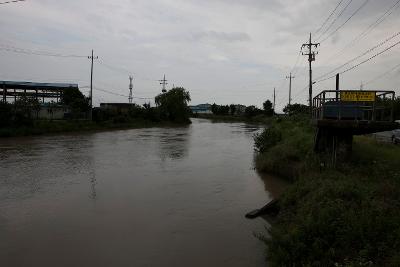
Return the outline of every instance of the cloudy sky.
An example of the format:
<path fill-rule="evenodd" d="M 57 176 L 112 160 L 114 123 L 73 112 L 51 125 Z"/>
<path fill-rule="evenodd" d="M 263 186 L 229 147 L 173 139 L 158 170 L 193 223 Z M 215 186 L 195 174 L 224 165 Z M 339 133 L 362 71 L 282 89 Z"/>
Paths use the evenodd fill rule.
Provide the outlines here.
<path fill-rule="evenodd" d="M 93 48 L 99 59 L 95 61 L 94 92 L 94 104 L 107 101 L 126 102 L 128 97 L 108 94 L 104 90 L 128 96 L 129 74 L 134 76 L 134 89 L 135 101 L 140 104 L 159 93 L 161 89 L 158 81 L 165 73 L 170 85 L 183 86 L 191 92 L 192 104 L 207 103 L 260 105 L 267 99 L 272 99 L 273 90 L 276 86 L 278 110 L 288 102 L 288 82 L 285 78 L 292 69 L 296 77 L 293 82 L 293 102 L 306 103 L 308 75 L 306 57 L 299 55 L 300 47 L 308 38 L 310 31 L 321 44 L 314 67 L 314 79 L 334 69 L 379 44 L 375 49 L 333 73 L 346 69 L 399 42 L 400 3 L 391 9 L 398 0 L 344 0 L 327 22 L 323 24 L 340 0 L 135 0 L 28 0 L 20 3 L 0 5 L 0 80 L 20 80 L 44 82 L 71 82 L 79 84 L 83 92 L 87 93 L 90 80 L 90 62 L 87 57 Z M 400 61 L 400 44 L 370 61 L 342 75 L 342 89 L 359 88 L 362 82 L 365 89 L 395 90 L 399 95 L 400 67 L 394 68 Z M 334 79 L 315 84 L 315 93 L 327 89 L 334 89 Z M 32 55 L 45 53 L 80 56 L 76 57 L 60 57 Z M 368 30 L 363 38 L 352 42 L 357 36 Z M 380 79 L 374 79 L 390 69 L 394 69 Z M 382 21 L 378 20 L 388 11 Z"/>

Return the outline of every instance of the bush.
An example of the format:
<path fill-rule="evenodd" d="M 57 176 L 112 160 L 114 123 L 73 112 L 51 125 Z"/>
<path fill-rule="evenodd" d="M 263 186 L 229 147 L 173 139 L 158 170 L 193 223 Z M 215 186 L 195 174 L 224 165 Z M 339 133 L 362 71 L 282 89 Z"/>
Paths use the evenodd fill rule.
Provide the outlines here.
<path fill-rule="evenodd" d="M 300 175 L 301 172 L 307 167 L 312 167 L 315 165 L 315 158 L 313 154 L 313 128 L 308 124 L 308 120 L 306 117 L 296 116 L 292 118 L 287 118 L 283 120 L 279 119 L 274 122 L 272 126 L 264 130 L 262 133 L 255 136 L 255 148 L 257 152 L 255 163 L 257 169 L 262 172 L 267 172 L 279 175 L 290 180 L 292 180 Z"/>
<path fill-rule="evenodd" d="M 281 197 L 279 203 L 281 211 L 268 234 L 269 238 L 261 237 L 267 245 L 268 265 L 275 266 L 399 266 L 400 262 L 400 187 L 400 151 L 396 146 L 380 144 L 367 137 L 355 137 L 352 159 L 334 169 L 319 169 L 319 159 L 312 153 L 313 131 L 306 118 L 297 118 L 282 119 L 256 138 L 256 146 L 260 148 L 256 158 L 256 168 L 292 178 L 293 183 Z"/>
<path fill-rule="evenodd" d="M 280 131 L 274 127 L 271 127 L 266 129 L 260 134 L 255 135 L 255 147 L 258 152 L 263 153 L 275 146 L 282 140 L 282 135 L 281 131 Z"/>

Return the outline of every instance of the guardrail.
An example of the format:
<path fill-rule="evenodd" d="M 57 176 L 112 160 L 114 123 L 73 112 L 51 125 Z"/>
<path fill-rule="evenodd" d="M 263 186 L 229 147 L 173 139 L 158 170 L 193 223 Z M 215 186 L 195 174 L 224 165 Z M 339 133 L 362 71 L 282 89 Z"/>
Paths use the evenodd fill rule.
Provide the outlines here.
<path fill-rule="evenodd" d="M 339 91 L 333 90 L 327 90 L 322 92 L 313 98 L 313 107 L 312 111 L 313 119 L 318 120 L 324 119 L 335 120 L 345 120 L 368 121 L 381 121 L 394 122 L 394 115 L 393 113 L 394 109 L 395 91 L 377 91 L 355 90 L 343 90 Z"/>

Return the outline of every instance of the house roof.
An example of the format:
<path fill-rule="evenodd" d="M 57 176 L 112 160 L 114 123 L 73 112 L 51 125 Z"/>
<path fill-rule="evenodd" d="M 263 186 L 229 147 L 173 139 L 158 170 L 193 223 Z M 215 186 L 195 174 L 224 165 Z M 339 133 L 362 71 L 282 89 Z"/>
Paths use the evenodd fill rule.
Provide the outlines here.
<path fill-rule="evenodd" d="M 59 91 L 64 90 L 68 88 L 79 88 L 78 84 L 60 83 L 39 83 L 35 82 L 17 81 L 0 81 L 0 88 L 11 89 L 24 89 L 37 90 L 35 89 L 42 90 L 50 90 Z"/>

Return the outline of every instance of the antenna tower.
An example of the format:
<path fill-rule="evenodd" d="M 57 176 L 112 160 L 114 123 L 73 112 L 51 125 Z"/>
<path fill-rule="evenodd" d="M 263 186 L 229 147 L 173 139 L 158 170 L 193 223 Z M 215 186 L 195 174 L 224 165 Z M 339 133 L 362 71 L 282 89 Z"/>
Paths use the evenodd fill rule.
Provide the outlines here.
<path fill-rule="evenodd" d="M 165 74 L 164 73 L 164 78 L 161 80 L 159 80 L 160 84 L 161 86 L 162 84 L 162 92 L 165 93 L 167 92 L 166 87 L 166 85 L 168 85 L 167 81 L 169 80 L 166 80 Z"/>

